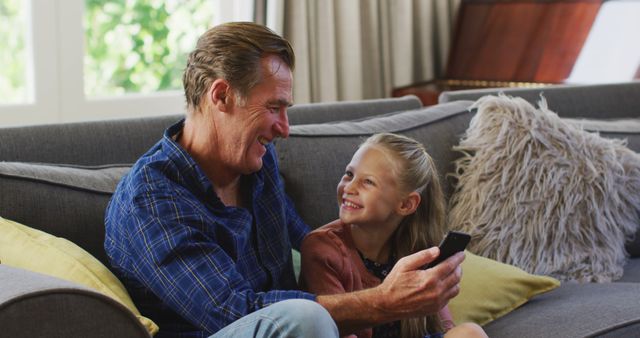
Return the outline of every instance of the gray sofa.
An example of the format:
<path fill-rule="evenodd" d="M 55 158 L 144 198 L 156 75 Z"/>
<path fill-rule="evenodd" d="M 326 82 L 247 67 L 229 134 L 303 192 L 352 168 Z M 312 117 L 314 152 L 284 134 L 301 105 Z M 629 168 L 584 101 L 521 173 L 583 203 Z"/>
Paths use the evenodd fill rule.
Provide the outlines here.
<path fill-rule="evenodd" d="M 0 162 L 0 183 L 0 216 L 73 241 L 108 265 L 103 247 L 104 231 L 103 221 L 104 209 L 122 171 L 159 139 L 164 128 L 177 120 L 179 116 L 161 117 L 0 129 Z M 289 139 L 276 141 L 282 175 L 288 192 L 306 223 L 316 227 L 336 218 L 335 186 L 357 145 L 370 133 L 385 131 L 407 134 L 423 142 L 435 160 L 441 173 L 451 172 L 458 154 L 451 150 L 466 129 L 473 114 L 467 109 L 480 93 L 466 91 L 463 99 L 453 92 L 441 95 L 443 103 L 424 108 L 415 97 L 336 103 L 298 105 L 290 109 L 291 134 Z M 14 337 L 36 337 L 40 336 L 143 337 L 148 335 L 127 309 L 105 296 L 72 283 L 0 264 L 0 326 L 3 335 Z M 535 297 L 526 304 L 485 326 L 490 337 L 535 337 L 640 336 L 640 259 L 634 258 L 627 264 L 622 280 L 605 284 L 564 284 L 551 292 Z M 638 118 L 640 114 L 640 82 L 620 85 L 584 86 L 524 90 L 514 94 L 536 99 L 543 90 L 551 108 L 563 116 L 594 118 Z M 640 152 L 640 136 L 603 133 L 607 137 L 628 137 L 630 149 Z M 443 177 L 446 194 L 452 193 L 451 184 Z M 630 251 L 639 246 L 629 244 Z"/>

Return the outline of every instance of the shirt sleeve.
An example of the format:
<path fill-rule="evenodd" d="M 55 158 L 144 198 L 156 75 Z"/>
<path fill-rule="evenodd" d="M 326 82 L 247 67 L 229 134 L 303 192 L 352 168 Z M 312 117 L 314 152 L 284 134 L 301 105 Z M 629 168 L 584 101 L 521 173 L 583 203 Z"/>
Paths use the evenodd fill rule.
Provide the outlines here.
<path fill-rule="evenodd" d="M 345 271 L 344 273 L 345 258 L 341 252 L 341 248 L 336 238 L 329 233 L 320 231 L 322 232 L 311 232 L 303 241 L 301 252 L 301 287 L 305 290 L 319 295 L 326 294 L 337 294 L 347 292 L 344 285 Z"/>
<path fill-rule="evenodd" d="M 292 247 L 297 250 L 300 251 L 302 241 L 309 232 L 309 227 L 302 219 L 296 211 L 291 200 L 285 193 L 285 198 L 287 219 L 288 223 L 287 226 L 289 232 L 289 236 L 291 240 Z"/>
<path fill-rule="evenodd" d="M 315 296 L 304 292 L 291 290 L 277 290 L 265 292 L 255 292 L 243 276 L 236 270 L 234 259 L 227 254 L 206 229 L 214 226 L 201 210 L 202 206 L 180 195 L 180 189 L 165 189 L 164 193 L 148 192 L 140 194 L 134 199 L 134 207 L 128 215 L 123 216 L 127 229 L 127 244 L 134 257 L 129 257 L 127 271 L 182 317 L 209 332 L 214 332 L 249 313 L 276 302 L 287 299 L 300 298 L 315 300 Z"/>

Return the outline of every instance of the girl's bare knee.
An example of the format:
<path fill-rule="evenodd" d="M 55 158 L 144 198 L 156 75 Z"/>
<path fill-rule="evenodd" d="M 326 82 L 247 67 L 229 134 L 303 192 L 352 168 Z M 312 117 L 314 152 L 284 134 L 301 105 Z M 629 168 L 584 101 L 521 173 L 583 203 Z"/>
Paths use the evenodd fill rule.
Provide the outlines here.
<path fill-rule="evenodd" d="M 448 331 L 445 335 L 446 338 L 465 337 L 471 337 L 484 338 L 488 337 L 482 328 L 482 327 L 475 323 L 467 322 L 469 323 L 464 323 L 457 325 L 453 328 Z"/>

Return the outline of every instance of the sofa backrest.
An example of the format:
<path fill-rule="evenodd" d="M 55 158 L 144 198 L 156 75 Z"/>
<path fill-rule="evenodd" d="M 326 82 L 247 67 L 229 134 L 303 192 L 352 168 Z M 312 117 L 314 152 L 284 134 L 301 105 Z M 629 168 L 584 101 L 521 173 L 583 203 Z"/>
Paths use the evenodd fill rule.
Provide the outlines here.
<path fill-rule="evenodd" d="M 20 162 L 0 162 L 0 216 L 59 237 L 68 239 L 86 250 L 108 266 L 106 255 L 103 248 L 104 236 L 104 214 L 106 206 L 120 178 L 129 170 L 129 166 L 77 167 L 44 165 Z"/>
<path fill-rule="evenodd" d="M 164 129 L 180 119 L 181 115 L 145 118 L 6 128 L 0 128 L 0 216 L 72 241 L 91 253 L 108 266 L 103 247 L 104 235 L 104 210 L 120 178 L 139 157 L 161 137 Z M 414 96 L 400 98 L 329 103 L 303 104 L 292 107 L 289 113 L 291 123 L 319 123 L 334 119 L 344 120 L 357 119 L 370 115 L 420 107 L 422 103 Z"/>
<path fill-rule="evenodd" d="M 442 92 L 439 97 L 439 103 L 451 102 L 458 100 L 470 100 L 474 101 L 485 95 L 496 95 L 501 92 L 507 95 L 521 97 L 536 106 L 542 94 L 545 98 L 549 108 L 562 117 L 601 118 L 637 118 L 640 114 L 640 80 L 631 82 L 588 85 L 558 85 L 539 88 L 498 88 L 451 91 Z"/>
<path fill-rule="evenodd" d="M 360 119 L 376 115 L 405 110 L 417 109 L 423 107 L 421 102 L 415 95 L 408 95 L 403 97 L 365 100 L 355 101 L 346 101 L 295 105 L 289 109 L 289 121 L 291 125 L 312 124 Z"/>
<path fill-rule="evenodd" d="M 85 165 L 130 164 L 134 163 L 136 159 L 160 139 L 165 128 L 180 119 L 182 115 L 171 115 L 158 117 L 70 123 L 6 128 L 0 129 L 0 161 L 30 162 Z"/>
<path fill-rule="evenodd" d="M 148 149 L 161 138 L 163 130 L 183 117 L 182 115 L 170 115 L 153 117 L 45 125 L 21 127 L 0 128 L 0 161 L 9 161 L 90 165 L 132 164 Z M 295 105 L 289 109 L 290 124 L 318 123 L 357 119 L 376 114 L 419 108 L 422 104 L 416 96 L 407 96 L 399 98 L 306 104 Z"/>

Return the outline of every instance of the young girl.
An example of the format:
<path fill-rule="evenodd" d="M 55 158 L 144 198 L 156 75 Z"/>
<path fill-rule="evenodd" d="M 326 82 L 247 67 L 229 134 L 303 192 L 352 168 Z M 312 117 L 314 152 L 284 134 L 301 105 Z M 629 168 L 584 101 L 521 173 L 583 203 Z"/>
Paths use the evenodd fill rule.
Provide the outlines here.
<path fill-rule="evenodd" d="M 338 219 L 310 233 L 304 240 L 302 247 L 301 286 L 316 294 L 334 294 L 354 291 L 374 287 L 381 283 L 398 259 L 437 244 L 444 233 L 444 214 L 445 204 L 437 173 L 432 160 L 421 144 L 414 140 L 400 135 L 386 133 L 373 135 L 362 144 L 354 155 L 337 187 L 337 197 L 340 210 Z M 354 333 L 358 337 L 441 337 L 445 331 L 447 336 L 472 337 L 487 337 L 477 324 L 465 324 L 455 327 L 446 305 L 438 314 L 388 323 Z"/>

